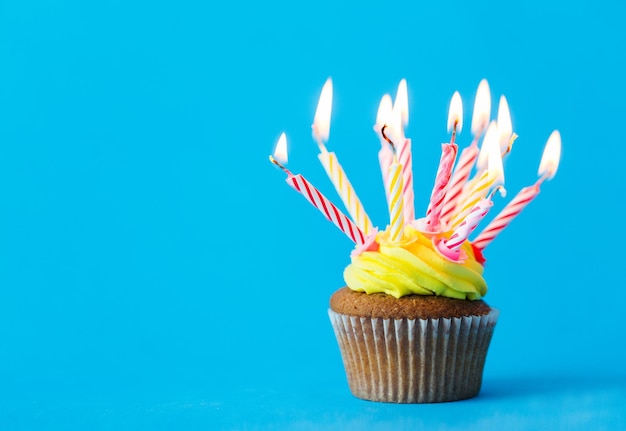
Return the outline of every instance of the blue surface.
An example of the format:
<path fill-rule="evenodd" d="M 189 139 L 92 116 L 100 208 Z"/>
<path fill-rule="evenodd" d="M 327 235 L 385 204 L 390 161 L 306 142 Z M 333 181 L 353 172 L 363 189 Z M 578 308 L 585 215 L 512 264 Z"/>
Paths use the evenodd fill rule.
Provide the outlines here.
<path fill-rule="evenodd" d="M 422 6 L 417 2 L 233 2 L 214 5 L 209 2 L 43 1 L 0 1 L 0 429 L 419 429 L 626 429 L 626 355 L 622 317 L 626 294 L 622 266 L 626 142 L 621 126 L 626 117 L 623 54 L 625 6 L 617 2 L 447 2 Z M 437 166 L 450 96 L 458 89 L 464 99 L 466 127 L 458 142 L 467 146 L 474 92 L 481 78 L 489 79 L 494 107 L 500 94 L 506 94 L 519 138 L 506 166 L 508 190 L 512 194 L 533 181 L 544 143 L 553 128 L 562 131 L 563 163 L 555 179 L 544 186 L 541 194 L 487 250 L 488 302 L 502 310 L 487 363 L 482 393 L 474 400 L 431 406 L 393 406 L 359 401 L 350 395 L 326 312 L 329 295 L 339 287 L 352 245 L 287 185 L 266 159 L 281 131 L 287 131 L 291 146 L 290 165 L 334 199 L 332 188 L 317 160 L 310 128 L 319 91 L 328 75 L 334 79 L 335 97 L 330 143 L 376 224 L 386 224 L 384 196 L 377 169 L 378 140 L 372 129 L 380 96 L 407 78 L 411 120 L 406 134 L 413 139 L 417 212 L 424 211 Z"/>

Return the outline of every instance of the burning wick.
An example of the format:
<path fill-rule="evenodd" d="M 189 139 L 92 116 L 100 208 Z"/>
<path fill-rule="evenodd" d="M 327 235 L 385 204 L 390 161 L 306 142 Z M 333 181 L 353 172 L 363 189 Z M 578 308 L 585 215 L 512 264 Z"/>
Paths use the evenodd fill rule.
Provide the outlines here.
<path fill-rule="evenodd" d="M 271 155 L 269 157 L 270 162 L 277 166 L 278 167 L 286 173 L 287 175 L 292 176 L 292 173 L 283 165 L 279 162 Z"/>
<path fill-rule="evenodd" d="M 457 118 L 455 121 L 454 121 L 452 134 L 450 144 L 454 144 L 455 142 L 457 130 L 457 128 L 459 121 Z"/>
<path fill-rule="evenodd" d="M 504 158 L 507 154 L 511 152 L 513 144 L 518 137 L 519 136 L 515 133 L 513 133 L 509 141 L 508 147 L 506 149 L 502 154 L 501 156 Z"/>
<path fill-rule="evenodd" d="M 382 128 L 381 129 L 381 133 L 383 137 L 390 145 L 395 155 L 396 149 L 394 143 L 389 139 L 385 133 L 385 129 L 387 128 L 387 124 L 384 124 Z"/>
<path fill-rule="evenodd" d="M 506 195 L 506 190 L 503 185 L 499 185 L 490 192 L 488 199 L 492 201 L 497 191 L 498 193 L 498 190 L 500 194 L 503 199 Z"/>

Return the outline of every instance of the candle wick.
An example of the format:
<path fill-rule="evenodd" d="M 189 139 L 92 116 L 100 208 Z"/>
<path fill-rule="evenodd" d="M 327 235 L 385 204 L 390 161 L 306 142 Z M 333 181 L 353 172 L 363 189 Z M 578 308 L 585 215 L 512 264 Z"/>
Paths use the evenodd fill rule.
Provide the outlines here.
<path fill-rule="evenodd" d="M 318 134 L 318 129 L 317 124 L 314 123 L 312 126 L 313 132 L 314 137 L 319 148 L 322 153 L 326 153 L 328 152 L 324 143 L 319 133 Z"/>
<path fill-rule="evenodd" d="M 456 118 L 453 125 L 453 129 L 450 144 L 454 144 L 455 142 L 457 132 L 457 128 L 459 120 L 457 119 Z"/>
<path fill-rule="evenodd" d="M 551 173 L 548 171 L 547 171 L 538 179 L 535 185 L 538 189 L 546 179 L 547 180 Z"/>
<path fill-rule="evenodd" d="M 321 152 L 325 154 L 328 153 L 327 149 L 324 143 L 320 137 L 318 136 L 316 136 L 316 141 L 319 148 Z"/>
<path fill-rule="evenodd" d="M 488 197 L 488 200 L 492 201 L 497 191 L 498 192 L 499 191 L 501 196 L 504 197 L 506 196 L 506 189 L 504 188 L 505 187 L 501 185 L 499 186 L 498 186 L 491 191 Z"/>
<path fill-rule="evenodd" d="M 384 124 L 381 129 L 381 133 L 383 137 L 390 145 L 395 154 L 396 150 L 394 143 L 391 141 L 390 137 L 389 139 L 385 133 L 385 129 L 387 128 L 387 124 Z"/>
<path fill-rule="evenodd" d="M 503 153 L 502 151 L 501 157 L 504 158 L 507 154 L 511 152 L 513 144 L 518 137 L 519 136 L 515 133 L 513 133 L 510 139 L 507 147 Z"/>
<path fill-rule="evenodd" d="M 291 172 L 283 165 L 279 162 L 271 155 L 269 157 L 270 162 L 274 164 L 274 165 L 278 167 L 286 173 L 287 175 L 292 176 Z"/>

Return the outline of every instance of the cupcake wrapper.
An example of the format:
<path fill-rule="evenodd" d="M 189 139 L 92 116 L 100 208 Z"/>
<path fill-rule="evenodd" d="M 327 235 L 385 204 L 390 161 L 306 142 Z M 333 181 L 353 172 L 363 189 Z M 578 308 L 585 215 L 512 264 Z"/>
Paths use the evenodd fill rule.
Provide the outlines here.
<path fill-rule="evenodd" d="M 403 403 L 428 403 L 452 401 L 469 398 L 477 395 L 481 387 L 483 370 L 488 348 L 499 313 L 496 308 L 486 315 L 455 318 L 425 319 L 388 319 L 351 316 L 337 313 L 329 309 L 329 315 L 340 349 L 350 389 L 355 397 L 373 401 Z"/>

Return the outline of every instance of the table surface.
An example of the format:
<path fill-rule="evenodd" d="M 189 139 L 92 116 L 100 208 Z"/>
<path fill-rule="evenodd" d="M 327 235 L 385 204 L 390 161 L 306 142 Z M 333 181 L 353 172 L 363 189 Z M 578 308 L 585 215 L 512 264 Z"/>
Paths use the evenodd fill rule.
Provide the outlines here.
<path fill-rule="evenodd" d="M 205 393 L 167 393 L 130 391 L 114 395 L 110 392 L 98 398 L 93 395 L 79 399 L 69 393 L 47 396 L 36 401 L 32 398 L 4 400 L 4 407 L 0 412 L 0 428 L 7 430 L 36 429 L 40 430 L 57 429 L 123 430 L 128 429 L 157 429 L 280 430 L 375 430 L 400 429 L 465 430 L 626 430 L 626 377 L 605 378 L 568 375 L 522 375 L 515 378 L 485 377 L 479 397 L 458 402 L 424 405 L 400 405 L 369 402 L 353 398 L 344 382 L 330 382 L 323 378 L 294 383 L 293 387 L 247 387 L 239 385 L 207 388 Z"/>

